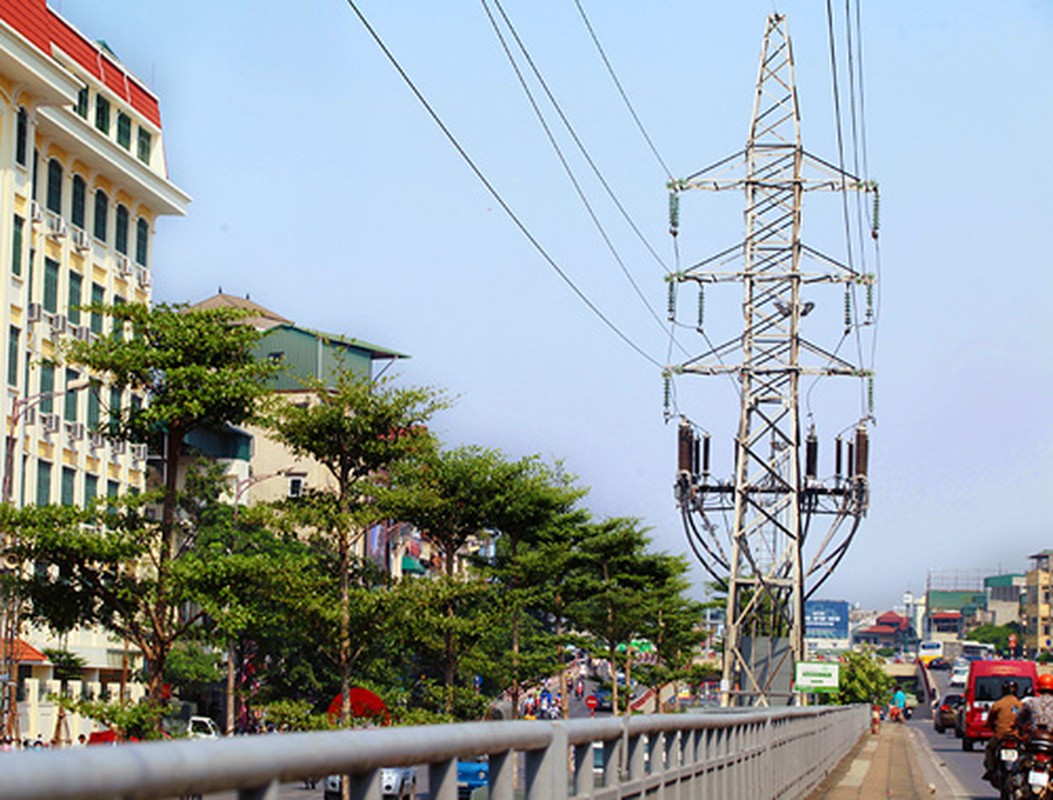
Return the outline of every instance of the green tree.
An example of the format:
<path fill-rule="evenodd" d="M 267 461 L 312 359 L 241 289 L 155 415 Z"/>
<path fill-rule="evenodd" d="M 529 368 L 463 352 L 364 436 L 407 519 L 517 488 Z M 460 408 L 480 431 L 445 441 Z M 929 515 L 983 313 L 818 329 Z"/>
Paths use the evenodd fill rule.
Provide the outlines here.
<path fill-rule="evenodd" d="M 888 697 L 894 684 L 894 679 L 886 673 L 880 662 L 867 652 L 847 652 L 842 657 L 839 673 L 839 691 L 829 696 L 830 700 L 836 704 L 871 703 L 883 703 Z"/>
<path fill-rule="evenodd" d="M 312 488 L 306 496 L 287 506 L 286 513 L 293 525 L 309 531 L 337 555 L 336 575 L 339 581 L 337 654 L 342 702 L 341 721 L 350 719 L 349 689 L 352 658 L 352 593 L 354 549 L 368 525 L 380 519 L 376 498 L 385 475 L 398 463 L 434 446 L 426 425 L 434 413 L 448 404 L 443 395 L 436 390 L 418 387 L 397 388 L 388 380 L 376 380 L 341 369 L 330 383 L 311 379 L 303 385 L 313 398 L 307 403 L 284 402 L 277 404 L 267 421 L 277 440 L 291 449 L 296 455 L 310 457 L 324 466 L 332 480 L 332 487 Z M 356 608 L 369 599 L 368 587 L 353 600 Z"/>

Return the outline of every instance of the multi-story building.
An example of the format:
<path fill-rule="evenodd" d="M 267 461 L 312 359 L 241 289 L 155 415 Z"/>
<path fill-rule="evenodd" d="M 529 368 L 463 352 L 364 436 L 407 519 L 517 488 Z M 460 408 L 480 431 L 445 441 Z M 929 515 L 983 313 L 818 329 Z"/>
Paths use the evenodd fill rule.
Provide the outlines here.
<path fill-rule="evenodd" d="M 1029 556 L 1033 566 L 1025 575 L 1023 608 L 1024 634 L 1022 643 L 1028 652 L 1034 654 L 1053 651 L 1053 619 L 1051 619 L 1051 562 L 1053 562 L 1053 550 L 1047 549 Z"/>
<path fill-rule="evenodd" d="M 16 504 L 84 504 L 97 497 L 120 494 L 144 485 L 146 446 L 128 446 L 91 432 L 113 410 L 143 402 L 143 398 L 104 385 L 89 389 L 86 372 L 59 359 L 63 338 L 86 339 L 105 332 L 104 318 L 81 308 L 96 303 L 150 302 L 154 226 L 160 215 L 184 215 L 190 198 L 167 177 L 158 99 L 106 46 L 89 38 L 40 0 L 3 0 L 0 4 L 0 270 L 0 331 L 7 337 L 0 351 L 0 376 L 4 381 L 4 420 L 7 445 L 3 464 L 7 498 Z M 85 637 L 78 646 L 71 638 L 67 645 L 87 659 L 95 680 L 120 669 L 122 654 L 104 636 Z"/>

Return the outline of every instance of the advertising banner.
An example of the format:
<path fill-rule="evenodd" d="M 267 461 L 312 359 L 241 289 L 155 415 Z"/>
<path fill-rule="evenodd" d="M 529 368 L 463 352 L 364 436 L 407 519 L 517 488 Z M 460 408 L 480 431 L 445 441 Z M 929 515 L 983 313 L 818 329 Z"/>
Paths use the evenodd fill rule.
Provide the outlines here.
<path fill-rule="evenodd" d="M 849 604 L 845 601 L 810 600 L 805 602 L 805 637 L 809 639 L 832 639 L 847 640 L 849 636 Z"/>

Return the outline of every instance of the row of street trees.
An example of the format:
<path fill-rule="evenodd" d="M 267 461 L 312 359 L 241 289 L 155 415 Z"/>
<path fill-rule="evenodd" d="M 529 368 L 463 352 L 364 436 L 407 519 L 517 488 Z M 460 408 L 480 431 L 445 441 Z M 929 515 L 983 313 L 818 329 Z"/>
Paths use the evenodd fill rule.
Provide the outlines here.
<path fill-rule="evenodd" d="M 651 552 L 647 532 L 635 518 L 594 520 L 581 503 L 586 491 L 560 466 L 533 456 L 514 460 L 484 447 L 443 448 L 428 424 L 449 402 L 443 392 L 339 371 L 330 382 L 307 382 L 313 401 L 295 404 L 267 393 L 267 382 L 281 365 L 251 357 L 260 332 L 240 322 L 238 311 L 125 304 L 91 309 L 111 316 L 114 332 L 91 342 L 71 342 L 64 356 L 98 377 L 147 397 L 145 404 L 110 410 L 108 435 L 149 444 L 162 455 L 162 481 L 141 494 L 107 498 L 86 508 L 56 506 L 0 509 L 5 530 L 15 532 L 24 563 L 18 587 L 31 617 L 61 633 L 79 626 L 99 626 L 143 652 L 149 702 L 162 705 L 168 684 L 185 689 L 220 677 L 220 654 L 233 653 L 241 668 L 240 694 L 249 702 L 297 701 L 317 712 L 340 692 L 342 722 L 350 721 L 350 685 L 372 686 L 403 720 L 476 717 L 506 689 L 516 709 L 523 687 L 558 672 L 567 648 L 600 649 L 632 675 L 631 645 L 623 655 L 617 646 L 646 637 L 659 657 L 642 675 L 653 684 L 684 674 L 699 643 L 699 606 L 687 597 L 686 563 L 680 558 Z M 227 504 L 222 474 L 206 462 L 178 483 L 178 464 L 193 429 L 249 422 L 262 424 L 278 442 L 324 466 L 333 480 L 297 499 L 238 511 Z M 428 579 L 395 581 L 359 555 L 365 530 L 386 519 L 413 524 L 442 554 L 443 572 Z M 485 558 L 466 557 L 466 544 L 486 541 Z"/>

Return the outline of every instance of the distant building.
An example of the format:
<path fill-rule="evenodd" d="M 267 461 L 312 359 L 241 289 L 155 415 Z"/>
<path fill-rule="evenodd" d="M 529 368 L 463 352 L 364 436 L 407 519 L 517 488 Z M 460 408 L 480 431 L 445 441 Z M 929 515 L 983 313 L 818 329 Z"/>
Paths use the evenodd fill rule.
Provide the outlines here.
<path fill-rule="evenodd" d="M 1053 550 L 1044 550 L 1029 556 L 1033 566 L 1025 575 L 1024 605 L 1023 609 L 1024 625 L 1023 645 L 1032 654 L 1053 651 L 1053 631 L 1051 627 L 1050 594 L 1051 560 L 1053 556 Z"/>
<path fill-rule="evenodd" d="M 1021 623 L 1024 597 L 1026 589 L 1026 576 L 1022 573 L 1008 573 L 984 578 L 984 586 L 987 597 L 986 604 L 987 609 L 986 622 L 993 625 L 1001 626 Z"/>
<path fill-rule="evenodd" d="M 889 648 L 899 651 L 911 651 L 917 637 L 909 618 L 891 610 L 880 614 L 872 625 L 860 628 L 855 631 L 852 638 L 854 644 L 863 645 L 880 648 Z"/>

